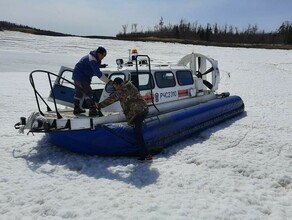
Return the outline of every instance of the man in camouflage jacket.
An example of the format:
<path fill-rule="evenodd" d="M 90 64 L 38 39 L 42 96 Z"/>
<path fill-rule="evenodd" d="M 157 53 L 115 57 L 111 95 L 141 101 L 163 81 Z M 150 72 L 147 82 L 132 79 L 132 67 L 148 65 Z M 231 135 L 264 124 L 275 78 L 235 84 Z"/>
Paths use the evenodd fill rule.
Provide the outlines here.
<path fill-rule="evenodd" d="M 148 152 L 145 143 L 142 131 L 142 127 L 143 121 L 146 117 L 148 113 L 148 107 L 145 101 L 135 86 L 129 81 L 124 81 L 120 78 L 115 78 L 113 82 L 113 87 L 114 85 L 115 90 L 109 97 L 96 105 L 97 109 L 103 108 L 117 101 L 120 101 L 121 106 L 125 115 L 128 124 L 133 125 L 135 137 L 136 137 L 137 143 L 141 148 L 140 155 L 139 159 L 142 160 L 146 159 L 151 160 L 151 155 L 147 156 Z"/>

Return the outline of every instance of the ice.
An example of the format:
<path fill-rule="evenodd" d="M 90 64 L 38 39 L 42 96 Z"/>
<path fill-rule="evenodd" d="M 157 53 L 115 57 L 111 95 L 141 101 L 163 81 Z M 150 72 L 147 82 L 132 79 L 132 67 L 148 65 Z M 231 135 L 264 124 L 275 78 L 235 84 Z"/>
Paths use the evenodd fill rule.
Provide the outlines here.
<path fill-rule="evenodd" d="M 0 219 L 84 219 L 203 219 L 292 219 L 292 88 L 292 50 L 276 50 L 233 48 L 187 45 L 171 43 L 158 43 L 79 38 L 75 37 L 51 37 L 4 31 L 0 33 L 0 68 L 1 80 L 0 95 L 1 140 L 0 155 Z M 19 134 L 13 127 L 21 116 L 27 116 L 37 109 L 33 92 L 28 80 L 28 75 L 32 70 L 41 69 L 57 72 L 61 65 L 72 67 L 83 56 L 99 46 L 103 46 L 109 51 L 104 63 L 114 64 L 116 58 L 127 57 L 128 49 L 135 48 L 142 54 L 146 54 L 156 61 L 176 62 L 185 55 L 194 52 L 205 54 L 219 61 L 221 76 L 220 92 L 228 91 L 233 95 L 240 95 L 245 102 L 246 116 L 239 116 L 206 130 L 168 148 L 162 153 L 155 156 L 151 164 L 138 162 L 135 158 L 86 156 L 64 151 L 51 144 L 43 134 L 27 135 Z"/>

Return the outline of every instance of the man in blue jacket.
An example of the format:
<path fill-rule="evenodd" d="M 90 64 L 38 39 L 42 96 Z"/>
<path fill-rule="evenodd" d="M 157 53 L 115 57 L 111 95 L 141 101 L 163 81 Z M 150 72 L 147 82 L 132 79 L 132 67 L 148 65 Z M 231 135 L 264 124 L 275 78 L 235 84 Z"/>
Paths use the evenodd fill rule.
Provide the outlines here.
<path fill-rule="evenodd" d="M 81 58 L 81 59 L 75 66 L 73 73 L 72 79 L 74 80 L 75 88 L 74 105 L 74 109 L 73 113 L 76 114 L 84 113 L 86 111 L 80 108 L 80 101 L 84 96 L 87 104 L 89 108 L 89 116 L 93 117 L 98 115 L 93 98 L 93 93 L 92 89 L 90 85 L 93 76 L 99 77 L 103 82 L 107 83 L 110 81 L 100 70 L 101 61 L 107 55 L 106 49 L 102 47 L 98 47 L 97 49 L 92 51 L 87 55 Z"/>

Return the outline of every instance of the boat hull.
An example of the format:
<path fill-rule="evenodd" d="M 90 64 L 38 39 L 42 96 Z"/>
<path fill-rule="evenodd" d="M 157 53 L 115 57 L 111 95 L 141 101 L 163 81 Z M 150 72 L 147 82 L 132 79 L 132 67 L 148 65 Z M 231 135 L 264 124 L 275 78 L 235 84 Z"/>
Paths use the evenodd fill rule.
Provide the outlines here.
<path fill-rule="evenodd" d="M 143 127 L 143 134 L 148 147 L 166 147 L 186 138 L 195 133 L 241 113 L 244 111 L 244 104 L 242 100 L 239 96 L 229 96 L 231 97 L 220 98 L 213 100 L 194 106 L 171 112 L 147 118 Z M 125 123 L 112 123 L 108 124 L 100 125 L 91 130 L 52 131 L 47 133 L 52 143 L 58 146 L 77 153 L 105 156 L 117 156 L 126 155 L 124 156 L 136 155 L 139 151 L 139 147 L 136 143 L 133 131 L 133 128 Z"/>

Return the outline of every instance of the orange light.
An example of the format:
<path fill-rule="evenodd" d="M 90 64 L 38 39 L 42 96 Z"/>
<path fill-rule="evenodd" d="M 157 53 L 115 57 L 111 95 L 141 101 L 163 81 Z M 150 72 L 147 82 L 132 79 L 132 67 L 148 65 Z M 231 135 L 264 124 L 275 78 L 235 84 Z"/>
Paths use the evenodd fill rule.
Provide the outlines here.
<path fill-rule="evenodd" d="M 137 49 L 132 49 L 131 53 L 138 53 Z"/>

